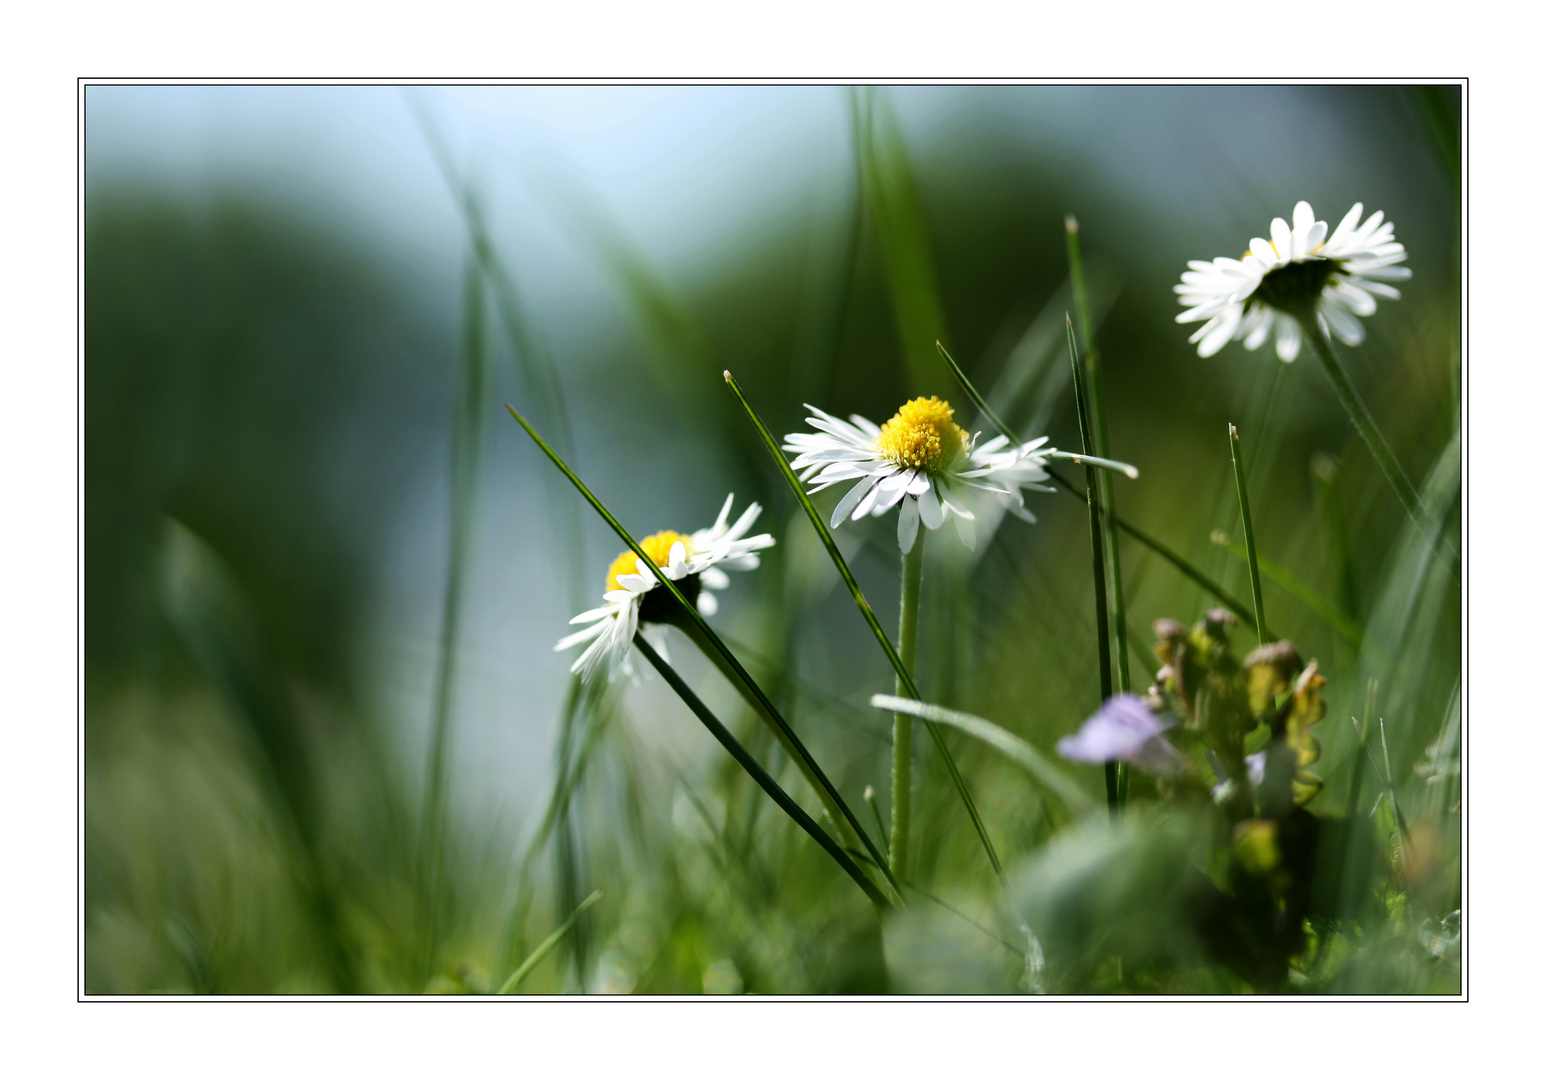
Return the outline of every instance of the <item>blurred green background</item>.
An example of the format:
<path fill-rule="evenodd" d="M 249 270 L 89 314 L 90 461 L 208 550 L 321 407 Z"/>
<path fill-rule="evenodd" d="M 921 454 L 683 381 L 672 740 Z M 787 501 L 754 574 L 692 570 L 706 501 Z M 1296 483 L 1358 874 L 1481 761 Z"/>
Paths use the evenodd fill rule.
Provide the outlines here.
<path fill-rule="evenodd" d="M 880 924 L 852 883 L 769 805 L 655 676 L 574 696 L 554 642 L 597 597 L 617 542 L 500 407 L 520 407 L 634 534 L 708 526 L 727 492 L 759 501 L 778 544 L 756 574 L 738 575 L 715 620 L 854 805 L 889 778 L 890 718 L 867 705 L 890 671 L 719 374 L 729 367 L 776 434 L 801 428 L 804 402 L 881 421 L 916 392 L 949 395 L 969 430 L 983 430 L 931 347 L 938 337 L 1016 427 L 1078 446 L 1061 325 L 1069 301 L 1063 215 L 1077 215 L 1089 271 L 1113 452 L 1143 472 L 1114 486 L 1120 511 L 1246 598 L 1245 564 L 1209 537 L 1240 531 L 1225 424 L 1242 430 L 1259 550 L 1345 615 L 1341 630 L 1271 578 L 1264 585 L 1269 622 L 1329 677 L 1319 812 L 1346 813 L 1357 741 L 1347 716 L 1382 718 L 1394 791 L 1424 844 L 1349 957 L 1317 966 L 1305 990 L 1396 993 L 1458 990 L 1458 951 L 1445 918 L 1459 906 L 1460 588 L 1420 543 L 1310 355 L 1291 365 L 1235 344 L 1199 360 L 1170 291 L 1188 259 L 1236 254 L 1302 198 L 1333 225 L 1355 200 L 1393 220 L 1414 277 L 1342 357 L 1399 457 L 1459 544 L 1459 89 L 1452 87 L 93 87 L 86 90 L 85 663 L 85 986 L 87 994 L 489 992 L 595 889 L 602 893 L 521 982 L 523 992 L 764 993 L 1244 990 L 1180 946 L 1138 973 L 1099 962 L 1111 951 L 1148 962 L 1169 932 L 1162 888 L 1096 872 L 1113 849 L 1185 850 L 1073 826 L 1008 762 L 955 732 L 949 738 L 1019 890 L 1011 917 L 934 751 L 919 739 L 918 880 L 936 899 Z M 1009 520 L 971 556 L 947 537 L 930 546 L 918 677 L 927 698 L 989 718 L 1047 751 L 1098 705 L 1086 509 L 1067 495 L 1029 495 L 1038 525 Z M 1135 683 L 1152 672 L 1152 620 L 1193 620 L 1214 601 L 1141 546 L 1122 547 Z M 894 622 L 899 561 L 891 518 L 844 526 L 838 538 L 883 623 Z M 714 671 L 679 637 L 672 654 L 689 680 L 809 809 L 816 801 Z M 1148 913 L 1115 939 L 1069 914 L 1136 907 Z M 1020 918 L 1041 918 L 1047 972 L 1028 977 Z M 1357 813 L 1386 815 L 1368 778 Z M 1069 768 L 1096 796 L 1099 769 Z"/>

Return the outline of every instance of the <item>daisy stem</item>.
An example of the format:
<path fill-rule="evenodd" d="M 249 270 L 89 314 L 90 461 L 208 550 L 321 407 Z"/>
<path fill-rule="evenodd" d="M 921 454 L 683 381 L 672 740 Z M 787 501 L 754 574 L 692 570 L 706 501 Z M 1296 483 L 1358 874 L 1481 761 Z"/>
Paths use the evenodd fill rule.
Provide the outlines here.
<path fill-rule="evenodd" d="M 1086 491 L 1095 593 L 1095 607 L 1101 704 L 1112 696 L 1112 670 L 1100 504 L 1095 469 L 1086 464 Z M 1088 453 L 1091 448 L 1090 428 L 1087 416 L 1081 367 L 1071 318 L 1064 316 L 1072 371 L 1076 408 L 1083 452 Z M 1108 809 L 1114 817 L 1119 808 L 1118 775 L 1115 761 L 1104 765 Z"/>
<path fill-rule="evenodd" d="M 823 848 L 856 883 L 879 909 L 891 908 L 891 904 L 847 854 L 778 784 L 690 688 L 681 677 L 649 644 L 641 632 L 634 637 L 634 646 L 644 656 L 717 740 L 780 808 Z"/>
<path fill-rule="evenodd" d="M 1228 427 L 1231 456 L 1240 505 L 1258 639 L 1260 644 L 1266 644 L 1268 640 L 1254 533 L 1249 503 L 1245 471 L 1238 432 L 1232 422 Z"/>
<path fill-rule="evenodd" d="M 893 874 L 904 881 L 909 873 L 908 853 L 910 838 L 912 749 L 913 719 L 907 713 L 894 713 L 893 732 L 891 859 Z M 926 529 L 920 529 L 912 548 L 903 558 L 899 626 L 899 652 L 902 664 L 910 675 L 914 671 L 920 606 L 922 565 Z M 896 681 L 896 695 L 901 696 L 905 690 L 900 672 Z"/>
<path fill-rule="evenodd" d="M 1439 540 L 1454 554 L 1451 545 L 1439 535 L 1440 527 L 1427 510 L 1414 486 L 1407 477 L 1346 372 L 1328 337 L 1313 314 L 1297 316 L 1301 330 L 1320 360 L 1341 402 L 1408 514 L 1421 530 Z M 1451 563 L 1451 569 L 1459 562 L 1456 558 Z"/>
<path fill-rule="evenodd" d="M 754 426 L 792 493 L 805 512 L 834 565 L 847 586 L 856 606 L 903 684 L 907 696 L 922 701 L 908 669 L 885 633 L 836 544 L 826 523 L 817 511 L 775 440 L 728 370 L 723 376 Z M 1003 867 L 972 795 L 938 726 L 926 720 L 924 726 L 940 755 L 967 812 L 987 857 L 1001 883 L 1005 881 Z M 889 858 L 884 868 L 890 875 Z"/>

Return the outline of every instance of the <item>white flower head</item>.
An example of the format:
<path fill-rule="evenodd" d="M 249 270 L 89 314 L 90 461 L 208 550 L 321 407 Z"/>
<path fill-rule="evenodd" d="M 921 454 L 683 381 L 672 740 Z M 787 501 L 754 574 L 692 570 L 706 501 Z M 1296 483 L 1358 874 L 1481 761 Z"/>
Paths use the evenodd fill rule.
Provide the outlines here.
<path fill-rule="evenodd" d="M 760 565 L 758 552 L 776 543 L 770 534 L 745 535 L 762 511 L 758 503 L 751 503 L 732 526 L 728 522 L 734 495 L 728 495 L 714 526 L 686 535 L 666 530 L 638 541 L 655 566 L 644 566 L 631 549 L 616 557 L 608 571 L 602 606 L 579 614 L 569 622 L 589 626 L 558 641 L 554 651 L 566 650 L 582 642 L 591 642 L 569 669 L 587 680 L 604 665 L 611 680 L 619 670 L 632 675 L 629 653 L 635 633 L 641 625 L 661 627 L 679 616 L 676 602 L 664 591 L 654 592 L 661 571 L 705 617 L 719 609 L 714 591 L 729 587 L 727 570 L 748 571 Z M 664 644 L 651 637 L 659 652 Z"/>
<path fill-rule="evenodd" d="M 839 501 L 830 519 L 833 529 L 846 517 L 880 516 L 899 504 L 898 539 L 902 552 L 911 552 L 920 522 L 933 531 L 953 516 L 961 539 L 970 550 L 976 548 L 975 515 L 970 504 L 991 500 L 1027 522 L 1036 519 L 1025 507 L 1021 489 L 1052 491 L 1038 482 L 1048 479 L 1045 463 L 1053 448 L 1043 446 L 1045 437 L 1017 445 L 1001 435 L 981 444 L 953 422 L 953 408 L 936 397 L 909 400 L 883 427 L 855 414 L 846 422 L 807 404 L 813 416 L 806 421 L 818 431 L 787 434 L 783 450 L 798 454 L 792 464 L 813 493 L 849 480 L 857 481 Z"/>
<path fill-rule="evenodd" d="M 1313 309 L 1322 328 L 1349 345 L 1358 345 L 1365 336 L 1360 320 L 1376 310 L 1376 296 L 1396 300 L 1401 294 L 1387 282 L 1410 279 L 1411 269 L 1398 265 L 1406 259 L 1405 246 L 1393 240 L 1393 227 L 1379 210 L 1360 225 L 1363 203 L 1355 203 L 1329 238 L 1326 222 L 1316 220 L 1311 206 L 1302 200 L 1294 207 L 1292 227 L 1280 217 L 1271 222 L 1270 238 L 1253 238 L 1242 259 L 1219 257 L 1210 262 L 1192 260 L 1175 291 L 1185 309 L 1176 322 L 1204 322 L 1190 338 L 1203 358 L 1215 354 L 1229 341 L 1243 339 L 1246 348 L 1253 351 L 1273 336 L 1280 360 L 1294 361 L 1300 349 L 1299 315 Z"/>

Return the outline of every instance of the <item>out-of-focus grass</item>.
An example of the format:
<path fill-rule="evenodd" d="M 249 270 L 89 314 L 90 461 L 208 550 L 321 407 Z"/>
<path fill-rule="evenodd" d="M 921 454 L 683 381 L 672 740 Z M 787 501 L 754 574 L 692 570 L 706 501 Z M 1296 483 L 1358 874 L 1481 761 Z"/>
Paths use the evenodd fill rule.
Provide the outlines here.
<path fill-rule="evenodd" d="M 427 834 L 424 803 L 428 746 L 402 754 L 394 724 L 360 683 L 372 564 L 422 460 L 445 461 L 464 478 L 488 399 L 468 336 L 458 352 L 454 281 L 436 307 L 357 248 L 241 201 L 194 209 L 94 189 L 88 208 L 86 342 L 86 992 L 492 992 L 598 888 L 602 895 L 522 978 L 520 992 L 1111 992 L 1241 992 L 1250 984 L 1208 960 L 1192 929 L 1198 825 L 1145 804 L 1154 792 L 1135 776 L 1132 811 L 1118 828 L 1078 819 L 991 746 L 945 729 L 1010 881 L 999 887 L 937 753 L 919 739 L 913 879 L 926 893 L 882 924 L 849 880 L 706 738 L 657 682 L 573 691 L 534 820 L 478 825 L 453 809 Z M 1063 343 L 1065 209 L 1079 210 L 1112 454 L 1144 470 L 1118 489 L 1122 513 L 1242 596 L 1250 595 L 1243 561 L 1210 540 L 1240 521 L 1224 421 L 1245 431 L 1255 538 L 1271 625 L 1329 677 L 1317 811 L 1346 830 L 1340 894 L 1290 978 L 1291 991 L 1360 993 L 1451 993 L 1459 987 L 1460 594 L 1441 553 L 1407 521 L 1316 370 L 1232 347 L 1202 362 L 1174 324 L 1170 287 L 1192 250 L 1174 252 L 1175 273 L 1156 277 L 1113 238 L 1139 211 L 1080 189 L 1077 168 L 1005 157 L 978 178 L 911 145 L 883 91 L 853 101 L 853 204 L 797 240 L 782 234 L 721 259 L 714 277 L 684 285 L 571 208 L 637 325 L 620 358 L 551 356 L 557 395 L 535 375 L 513 392 L 575 404 L 575 413 L 713 458 L 702 474 L 662 474 L 649 458 L 587 458 L 593 436 L 575 427 L 580 472 L 603 495 L 728 478 L 780 540 L 759 572 L 739 579 L 717 624 L 852 806 L 888 776 L 889 725 L 867 698 L 890 687 L 890 669 L 718 376 L 727 360 L 775 433 L 799 428 L 802 401 L 883 420 L 912 391 L 954 392 L 933 345 L 948 324 L 953 352 L 1009 424 L 1077 446 Z M 1037 526 L 1008 520 L 971 555 L 941 540 L 926 567 L 918 684 L 925 699 L 987 719 L 1043 756 L 1089 713 L 1098 694 L 1087 519 L 1076 499 L 1032 494 Z M 1461 468 L 1454 382 L 1458 320 L 1449 251 L 1413 252 L 1423 263 L 1401 302 L 1380 305 L 1367 342 L 1343 359 L 1458 550 Z M 1145 683 L 1153 618 L 1192 619 L 1216 601 L 1143 546 L 1119 534 L 1134 683 Z M 794 766 L 711 668 L 685 660 L 680 669 L 779 783 L 814 813 L 819 805 Z M 504 308 L 494 267 L 520 264 L 519 252 L 483 251 L 467 295 L 487 297 L 485 364 L 541 340 L 542 313 Z M 900 561 L 887 519 L 839 529 L 835 539 L 876 611 L 892 610 Z M 1394 792 L 1411 829 L 1403 842 L 1372 768 L 1353 783 L 1359 748 L 1349 715 L 1386 735 Z M 1453 154 L 1443 97 L 1422 95 L 1408 134 L 1443 179 Z M 513 535 L 500 573 L 525 573 L 550 547 Z M 1359 631 L 1361 645 L 1293 593 L 1290 580 L 1336 607 Z M 425 890 L 425 837 L 444 831 L 432 890 Z M 1042 974 L 1028 976 L 1026 926 L 1046 951 Z M 1098 769 L 1064 770 L 1098 803 Z M 448 673 L 443 728 L 454 742 L 456 702 Z M 477 496 L 459 484 L 453 512 L 470 514 Z M 510 723 L 549 723 L 511 702 Z M 693 523 L 626 519 L 633 531 Z M 955 400 L 963 424 L 988 427 Z M 602 566 L 573 571 L 595 585 Z"/>

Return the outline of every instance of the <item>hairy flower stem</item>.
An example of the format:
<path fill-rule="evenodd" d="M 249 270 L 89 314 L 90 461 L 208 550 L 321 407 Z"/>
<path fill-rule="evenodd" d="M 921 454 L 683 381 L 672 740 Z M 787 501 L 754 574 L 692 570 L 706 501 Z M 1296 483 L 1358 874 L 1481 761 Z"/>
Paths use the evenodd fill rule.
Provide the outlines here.
<path fill-rule="evenodd" d="M 847 848 L 857 851 L 863 851 L 857 835 L 834 801 L 812 772 L 758 699 L 742 681 L 738 674 L 724 658 L 705 638 L 700 628 L 688 618 L 672 621 L 716 667 L 731 685 L 741 694 L 745 701 L 774 734 L 787 755 L 800 767 L 802 774 L 821 799 L 831 826 L 836 828 L 841 843 Z"/>
<path fill-rule="evenodd" d="M 1407 477 L 1335 353 L 1329 338 L 1321 327 L 1317 318 L 1311 313 L 1296 316 L 1302 332 L 1317 355 L 1346 411 L 1409 515 L 1423 532 L 1450 546 L 1439 534 L 1440 527 L 1427 510 L 1414 486 Z"/>
<path fill-rule="evenodd" d="M 889 848 L 893 875 L 904 882 L 909 871 L 908 856 L 910 837 L 913 717 L 895 712 L 893 726 L 892 800 L 892 828 Z M 914 673 L 919 618 L 923 553 L 927 530 L 920 527 L 911 551 L 904 556 L 902 574 L 898 650 L 903 665 L 910 674 Z M 906 692 L 899 676 L 896 682 L 896 695 L 903 696 Z"/>

